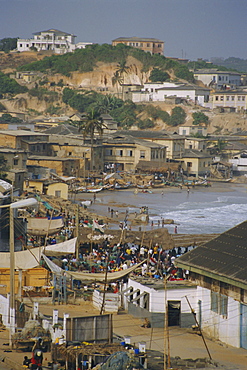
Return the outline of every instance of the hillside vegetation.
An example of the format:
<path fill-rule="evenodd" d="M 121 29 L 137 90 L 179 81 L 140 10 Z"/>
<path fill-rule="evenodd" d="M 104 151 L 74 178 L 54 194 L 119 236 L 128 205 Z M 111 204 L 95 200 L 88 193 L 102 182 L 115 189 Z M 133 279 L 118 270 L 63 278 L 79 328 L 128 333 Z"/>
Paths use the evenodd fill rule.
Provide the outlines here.
<path fill-rule="evenodd" d="M 77 71 L 82 72 L 88 72 L 92 71 L 98 62 L 111 63 L 119 63 L 126 60 L 129 55 L 140 61 L 143 66 L 141 71 L 145 72 L 156 67 L 163 71 L 173 70 L 175 76 L 179 79 L 183 79 L 191 82 L 194 80 L 193 75 L 188 69 L 187 67 L 177 62 L 160 55 L 152 55 L 141 50 L 121 44 L 114 46 L 107 44 L 100 45 L 98 44 L 93 45 L 89 45 L 84 49 L 78 49 L 71 53 L 67 53 L 63 55 L 53 55 L 50 57 L 45 57 L 43 60 L 31 63 L 20 67 L 19 70 L 24 70 L 45 72 L 50 71 L 54 73 L 59 73 L 69 77 L 71 72 Z"/>

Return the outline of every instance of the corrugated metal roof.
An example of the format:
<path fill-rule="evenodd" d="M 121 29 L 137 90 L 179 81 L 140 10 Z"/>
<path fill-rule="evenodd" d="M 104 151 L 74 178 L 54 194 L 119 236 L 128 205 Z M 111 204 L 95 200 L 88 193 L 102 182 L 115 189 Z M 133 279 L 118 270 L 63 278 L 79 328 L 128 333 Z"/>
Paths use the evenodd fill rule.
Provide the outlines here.
<path fill-rule="evenodd" d="M 179 265 L 180 263 L 189 267 L 193 267 L 202 270 L 240 282 L 247 283 L 247 221 L 244 222 L 229 230 L 201 246 L 198 247 L 178 258 L 175 262 Z"/>

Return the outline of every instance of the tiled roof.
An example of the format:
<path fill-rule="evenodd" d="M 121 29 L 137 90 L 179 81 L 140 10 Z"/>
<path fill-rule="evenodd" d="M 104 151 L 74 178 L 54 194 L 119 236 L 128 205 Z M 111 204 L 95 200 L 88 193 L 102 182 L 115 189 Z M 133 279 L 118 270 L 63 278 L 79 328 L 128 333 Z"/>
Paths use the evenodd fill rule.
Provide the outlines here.
<path fill-rule="evenodd" d="M 75 36 L 72 34 L 68 33 L 55 29 L 47 29 L 49 30 L 40 31 L 32 34 L 35 35 L 41 35 L 39 34 L 47 32 L 49 33 L 53 33 L 58 36 L 63 36 L 61 35 L 67 36 L 71 35 Z"/>
<path fill-rule="evenodd" d="M 196 150 L 187 149 L 187 151 L 186 149 L 182 155 L 182 158 L 212 158 L 212 156 L 210 154 Z"/>
<path fill-rule="evenodd" d="M 64 135 L 68 135 L 72 134 L 74 135 L 78 135 L 78 128 L 74 126 L 67 124 L 63 124 L 59 125 L 49 128 L 43 132 L 46 134 L 51 134 Z"/>
<path fill-rule="evenodd" d="M 247 283 L 247 221 L 244 222 L 225 232 L 205 244 L 194 249 L 175 260 L 177 265 L 183 267 L 193 268 L 202 274 L 206 275 L 211 273 L 218 276 L 233 280 L 242 283 Z"/>

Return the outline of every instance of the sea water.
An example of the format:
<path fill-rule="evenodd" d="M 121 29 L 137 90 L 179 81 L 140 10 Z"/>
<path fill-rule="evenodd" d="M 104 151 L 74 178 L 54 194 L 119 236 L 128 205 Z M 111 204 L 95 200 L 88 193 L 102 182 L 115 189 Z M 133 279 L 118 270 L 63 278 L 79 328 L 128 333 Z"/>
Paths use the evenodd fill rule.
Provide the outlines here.
<path fill-rule="evenodd" d="M 129 213 L 139 212 L 141 206 L 147 206 L 149 211 L 150 224 L 145 228 L 150 229 L 152 220 L 154 225 L 153 228 L 158 227 L 158 221 L 160 221 L 160 227 L 162 218 L 167 219 L 172 219 L 177 226 L 179 233 L 197 234 L 206 233 L 221 233 L 233 227 L 247 219 L 247 185 L 243 184 L 213 183 L 211 188 L 202 188 L 198 187 L 187 189 L 172 188 L 156 189 L 151 193 L 145 193 L 139 192 L 136 195 L 133 188 L 126 191 L 121 191 L 103 192 L 97 195 L 96 201 L 89 210 L 101 214 L 105 214 L 107 205 L 115 210 L 118 209 L 119 213 L 119 222 L 123 220 L 127 208 Z M 174 225 L 165 225 L 170 232 L 174 233 Z M 118 207 L 123 203 L 125 207 Z"/>

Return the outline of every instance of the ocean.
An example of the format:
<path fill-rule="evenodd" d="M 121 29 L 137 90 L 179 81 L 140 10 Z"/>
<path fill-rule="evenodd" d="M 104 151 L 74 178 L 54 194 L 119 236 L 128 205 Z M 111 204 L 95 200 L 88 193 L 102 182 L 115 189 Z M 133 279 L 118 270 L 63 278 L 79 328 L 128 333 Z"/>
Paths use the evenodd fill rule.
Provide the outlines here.
<path fill-rule="evenodd" d="M 151 228 L 151 220 L 154 224 L 154 227 L 158 227 L 158 220 L 165 219 L 172 219 L 177 226 L 179 233 L 195 234 L 204 233 L 221 233 L 233 227 L 247 219 L 247 184 L 219 183 L 212 183 L 212 187 L 207 188 L 201 187 L 190 188 L 189 194 L 186 189 L 170 188 L 156 189 L 151 193 L 142 193 L 134 194 L 134 189 L 101 192 L 97 194 L 96 202 L 90 207 L 90 211 L 98 213 L 102 215 L 107 215 L 107 208 L 109 207 L 119 211 L 118 221 L 123 221 L 127 208 L 129 213 L 139 212 L 141 206 L 147 206 L 149 211 L 150 223 L 146 229 Z M 83 199 L 91 199 L 93 194 L 80 194 Z M 170 233 L 174 233 L 174 225 L 165 225 Z"/>

